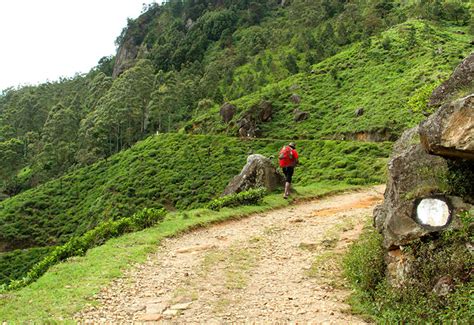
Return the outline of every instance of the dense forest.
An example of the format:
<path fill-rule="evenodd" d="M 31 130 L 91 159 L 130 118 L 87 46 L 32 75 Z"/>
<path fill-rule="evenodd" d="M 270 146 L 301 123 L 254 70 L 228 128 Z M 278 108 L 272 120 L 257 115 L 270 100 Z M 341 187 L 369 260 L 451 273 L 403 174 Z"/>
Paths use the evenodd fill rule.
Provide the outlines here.
<path fill-rule="evenodd" d="M 392 144 L 405 129 L 419 123 L 429 112 L 426 103 L 433 89 L 446 79 L 459 62 L 473 50 L 474 8 L 469 0 L 261 0 L 170 0 L 162 4 L 153 3 L 145 6 L 140 16 L 130 20 L 116 40 L 117 55 L 98 59 L 98 65 L 85 74 L 33 86 L 11 87 L 0 92 L 0 264 L 0 284 L 24 277 L 31 267 L 54 249 L 108 221 L 128 217 L 145 208 L 164 208 L 170 211 L 199 208 L 221 194 L 226 184 L 240 169 L 249 153 L 261 153 L 271 157 L 287 140 L 297 140 L 302 157 L 297 182 L 302 185 L 324 182 L 364 185 L 384 182 L 385 164 Z M 220 109 L 227 105 L 235 110 L 229 120 L 223 120 Z M 269 108 L 271 117 L 261 118 L 262 107 Z M 252 132 L 241 133 L 244 125 L 251 125 Z"/>

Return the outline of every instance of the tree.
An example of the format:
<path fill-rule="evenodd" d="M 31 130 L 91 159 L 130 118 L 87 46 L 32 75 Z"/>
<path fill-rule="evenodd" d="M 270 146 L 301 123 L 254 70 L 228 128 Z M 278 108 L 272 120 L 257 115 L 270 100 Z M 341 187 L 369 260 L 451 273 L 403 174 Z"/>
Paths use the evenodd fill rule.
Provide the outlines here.
<path fill-rule="evenodd" d="M 24 161 L 23 148 L 23 144 L 21 140 L 13 138 L 6 141 L 0 143 L 0 157 L 3 157 L 0 160 L 0 185 L 11 195 L 16 194 L 14 189 L 9 190 L 7 189 L 11 184 L 14 180 L 17 172 L 23 165 Z"/>
<path fill-rule="evenodd" d="M 457 24 L 463 24 L 463 25 L 467 24 L 470 18 L 470 16 L 469 9 L 465 6 L 463 2 L 454 0 L 450 0 L 452 1 L 447 1 L 443 4 L 443 8 L 444 14 L 446 19 L 453 21 Z"/>
<path fill-rule="evenodd" d="M 98 157 L 110 155 L 132 145 L 137 141 L 143 138 L 147 133 L 148 117 L 149 119 L 148 105 L 153 87 L 154 77 L 153 79 L 154 72 L 152 64 L 149 60 L 140 60 L 134 67 L 126 71 L 115 80 L 109 90 L 98 100 L 96 109 L 88 114 L 82 123 L 80 132 L 82 149 L 89 149 L 97 153 Z"/>
<path fill-rule="evenodd" d="M 75 162 L 74 157 L 77 147 L 77 136 L 79 125 L 79 121 L 78 117 L 71 108 L 65 108 L 61 103 L 51 109 L 46 122 L 43 128 L 43 135 L 41 141 L 43 148 L 39 156 L 42 166 L 47 167 L 48 173 L 52 175 L 59 175 L 65 172 Z"/>
<path fill-rule="evenodd" d="M 295 74 L 299 72 L 298 64 L 297 63 L 297 59 L 295 55 L 291 53 L 286 56 L 286 59 L 284 63 L 286 68 L 291 74 Z"/>

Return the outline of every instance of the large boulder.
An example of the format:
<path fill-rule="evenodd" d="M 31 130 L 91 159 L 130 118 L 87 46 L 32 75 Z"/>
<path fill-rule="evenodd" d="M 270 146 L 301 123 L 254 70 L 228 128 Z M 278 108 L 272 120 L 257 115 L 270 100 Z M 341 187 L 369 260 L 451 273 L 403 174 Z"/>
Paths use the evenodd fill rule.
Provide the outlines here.
<path fill-rule="evenodd" d="M 262 101 L 259 105 L 259 118 L 261 122 L 267 122 L 271 120 L 273 113 L 273 107 L 271 102 L 267 101 Z"/>
<path fill-rule="evenodd" d="M 232 120 L 234 116 L 236 111 L 236 107 L 233 105 L 229 103 L 225 103 L 221 106 L 220 111 L 220 115 L 224 123 L 228 123 Z"/>
<path fill-rule="evenodd" d="M 395 288 L 412 286 L 421 280 L 430 281 L 430 285 L 423 289 L 442 297 L 453 291 L 455 279 L 463 279 L 469 276 L 470 270 L 467 262 L 459 260 L 460 265 L 467 265 L 455 270 L 458 261 L 445 260 L 447 267 L 438 274 L 431 274 L 432 278 L 426 279 L 423 269 L 424 265 L 430 266 L 446 252 L 456 251 L 460 254 L 467 254 L 466 249 L 472 244 L 468 241 L 463 245 L 464 237 L 457 237 L 457 240 L 448 240 L 439 234 L 449 231 L 449 237 L 457 233 L 456 229 L 462 229 L 461 233 L 467 230 L 464 217 L 467 211 L 473 211 L 474 193 L 472 185 L 474 181 L 474 139 L 473 128 L 474 112 L 472 95 L 455 101 L 453 99 L 465 85 L 473 84 L 473 55 L 457 68 L 452 77 L 433 93 L 432 105 L 441 105 L 437 111 L 419 126 L 405 132 L 395 144 L 388 165 L 388 179 L 383 204 L 376 207 L 374 211 L 374 225 L 383 236 L 383 245 L 385 249 L 386 276 L 389 284 Z"/>
<path fill-rule="evenodd" d="M 276 169 L 271 160 L 260 154 L 252 154 L 247 159 L 247 163 L 243 168 L 239 175 L 235 176 L 230 182 L 225 189 L 223 195 L 227 195 L 242 192 L 253 188 L 264 187 L 271 191 L 275 190 L 276 188 L 284 186 L 285 179 Z"/>
<path fill-rule="evenodd" d="M 259 129 L 255 120 L 252 116 L 244 116 L 244 117 L 240 119 L 237 123 L 238 131 L 240 137 L 245 138 L 254 138 L 260 135 L 260 129 Z"/>
<path fill-rule="evenodd" d="M 433 154 L 451 158 L 461 158 L 474 160 L 474 93 L 468 96 L 450 103 L 445 104 L 420 125 L 420 138 L 423 145 L 428 152 Z"/>
<path fill-rule="evenodd" d="M 456 97 L 459 91 L 467 89 L 474 87 L 474 52 L 462 61 L 457 67 L 453 73 L 447 81 L 446 81 L 433 92 L 428 105 L 432 107 L 439 107 L 451 98 Z"/>
<path fill-rule="evenodd" d="M 441 157 L 428 154 L 419 142 L 418 133 L 418 126 L 405 132 L 399 140 L 395 143 L 393 152 L 388 165 L 388 177 L 387 186 L 384 196 L 384 203 L 374 209 L 374 223 L 376 227 L 382 234 L 384 239 L 383 243 L 386 249 L 396 249 L 430 233 L 458 226 L 458 220 L 453 220 L 453 216 L 471 207 L 460 198 L 445 194 L 447 190 L 447 179 L 450 172 L 448 162 Z"/>
<path fill-rule="evenodd" d="M 243 114 L 241 118 L 237 121 L 238 133 L 240 137 L 252 138 L 261 136 L 261 131 L 259 127 L 260 123 L 268 122 L 272 119 L 273 111 L 273 107 L 271 102 L 264 100 L 259 103 L 254 105 Z"/>

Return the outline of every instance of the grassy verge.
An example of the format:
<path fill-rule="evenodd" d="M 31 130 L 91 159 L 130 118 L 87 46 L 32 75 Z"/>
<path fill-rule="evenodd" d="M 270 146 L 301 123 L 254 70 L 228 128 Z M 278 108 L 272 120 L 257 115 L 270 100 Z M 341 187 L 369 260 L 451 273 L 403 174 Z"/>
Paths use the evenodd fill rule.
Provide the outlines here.
<path fill-rule="evenodd" d="M 419 240 L 415 241 L 404 247 L 404 251 L 412 257 L 411 267 L 405 277 L 406 284 L 399 288 L 393 288 L 388 284 L 385 274 L 384 252 L 382 248 L 382 237 L 372 226 L 367 225 L 358 242 L 354 243 L 344 260 L 345 275 L 350 281 L 354 293 L 350 301 L 353 312 L 380 323 L 439 323 L 470 324 L 474 318 L 472 294 L 474 290 L 474 282 L 472 278 L 472 267 L 474 259 L 466 244 L 472 241 L 472 233 L 473 215 L 471 211 L 457 217 L 464 223 L 459 229 L 453 229 Z M 447 276 L 452 280 L 453 288 L 445 295 L 437 295 L 433 292 L 433 288 L 441 276 Z"/>
<path fill-rule="evenodd" d="M 85 256 L 72 258 L 53 267 L 43 276 L 38 281 L 23 289 L 0 296 L 0 321 L 16 322 L 35 321 L 72 320 L 72 316 L 87 305 L 94 303 L 93 296 L 113 279 L 118 277 L 135 264 L 144 262 L 147 255 L 155 250 L 163 238 L 177 235 L 190 230 L 226 220 L 242 218 L 251 214 L 285 206 L 291 203 L 283 199 L 280 194 L 273 194 L 264 198 L 263 203 L 255 206 L 243 206 L 236 208 L 223 208 L 218 212 L 205 209 L 198 209 L 185 212 L 179 212 L 168 214 L 163 222 L 153 228 L 112 239 L 102 246 L 89 250 Z M 310 187 L 296 188 L 299 193 L 298 197 L 317 197 L 356 187 L 345 184 L 339 184 L 321 183 Z"/>

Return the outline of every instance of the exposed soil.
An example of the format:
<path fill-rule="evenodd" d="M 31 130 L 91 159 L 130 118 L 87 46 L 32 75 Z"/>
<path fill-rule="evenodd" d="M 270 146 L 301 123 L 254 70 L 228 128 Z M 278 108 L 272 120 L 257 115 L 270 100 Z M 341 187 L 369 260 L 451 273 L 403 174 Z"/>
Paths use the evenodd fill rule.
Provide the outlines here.
<path fill-rule="evenodd" d="M 139 322 L 220 324 L 233 322 L 260 323 L 365 324 L 363 320 L 351 314 L 345 301 L 350 293 L 341 274 L 340 263 L 341 257 L 349 244 L 357 238 L 376 204 L 382 200 L 383 185 L 362 191 L 346 193 L 308 202 L 269 212 L 257 214 L 241 220 L 228 222 L 163 241 L 156 253 L 150 255 L 146 263 L 135 268 L 96 295 L 99 305 L 89 307 L 76 315 L 75 319 L 82 322 Z"/>

